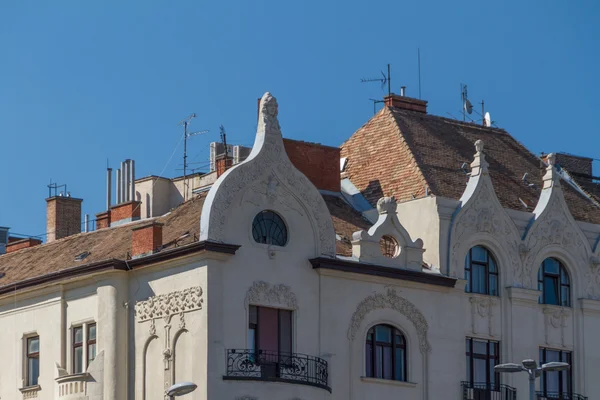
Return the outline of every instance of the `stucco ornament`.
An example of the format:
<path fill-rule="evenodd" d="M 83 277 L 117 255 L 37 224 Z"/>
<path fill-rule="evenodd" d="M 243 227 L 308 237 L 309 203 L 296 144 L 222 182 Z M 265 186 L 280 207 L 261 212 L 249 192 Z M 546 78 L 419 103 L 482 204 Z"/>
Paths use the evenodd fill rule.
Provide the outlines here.
<path fill-rule="evenodd" d="M 203 297 L 202 299 L 203 290 L 198 286 L 179 291 L 176 291 L 151 297 L 144 301 L 135 302 L 135 313 L 137 321 L 140 322 L 161 318 L 167 318 L 173 315 L 195 310 L 202 309 Z"/>
<path fill-rule="evenodd" d="M 549 306 L 544 306 L 543 311 L 545 318 L 545 340 L 546 344 L 551 344 L 549 338 L 549 332 L 551 328 L 556 329 L 560 329 L 560 335 L 561 341 L 560 343 L 563 347 L 565 344 L 565 329 L 567 326 L 567 320 L 570 315 L 569 309 L 563 307 Z"/>
<path fill-rule="evenodd" d="M 543 180 L 543 188 L 537 205 L 533 212 L 534 215 L 527 229 L 524 240 L 529 251 L 525 259 L 525 264 L 534 267 L 536 272 L 540 265 L 533 265 L 537 255 L 546 247 L 553 246 L 561 248 L 569 252 L 576 260 L 584 265 L 589 264 L 589 258 L 590 250 L 588 241 L 570 213 L 561 188 L 559 175 L 554 167 L 555 155 L 551 153 L 548 157 L 548 164 Z M 588 287 L 588 292 L 599 290 L 594 288 Z"/>
<path fill-rule="evenodd" d="M 450 254 L 450 276 L 462 276 L 462 269 L 469 246 L 476 245 L 483 234 L 501 248 L 508 257 L 512 268 L 515 286 L 527 286 L 531 284 L 527 273 L 523 271 L 519 250 L 521 242 L 517 228 L 500 203 L 496 195 L 488 170 L 489 165 L 485 158 L 483 141 L 478 139 L 475 143 L 476 152 L 471 167 L 471 174 L 465 190 L 460 200 L 460 204 L 454 215 L 451 231 Z"/>
<path fill-rule="evenodd" d="M 414 326 L 418 334 L 420 351 L 423 354 L 430 352 L 431 348 L 427 338 L 428 324 L 424 316 L 412 302 L 398 295 L 394 289 L 389 288 L 385 294 L 377 293 L 367 297 L 359 303 L 356 310 L 352 316 L 350 326 L 348 330 L 348 338 L 353 341 L 366 315 L 373 310 L 382 309 L 392 309 L 399 312 L 409 319 Z"/>
<path fill-rule="evenodd" d="M 493 323 L 494 309 L 498 303 L 494 297 L 490 296 L 471 296 L 469 299 L 471 306 L 472 316 L 471 323 L 473 335 L 479 333 L 477 330 L 476 318 L 480 318 L 487 319 L 487 333 L 489 336 L 493 336 Z"/>
<path fill-rule="evenodd" d="M 219 242 L 228 242 L 228 235 L 239 229 L 239 221 L 233 221 L 230 216 L 235 206 L 245 201 L 254 204 L 259 208 L 268 208 L 274 204 L 279 205 L 285 212 L 286 208 L 305 216 L 310 220 L 313 231 L 315 247 L 315 256 L 335 257 L 335 233 L 331 217 L 321 194 L 309 180 L 293 166 L 286 154 L 278 119 L 278 107 L 276 99 L 268 91 L 261 99 L 257 131 L 254 145 L 247 159 L 226 171 L 214 184 L 208 194 L 203 206 L 200 224 L 200 240 L 209 240 Z"/>
<path fill-rule="evenodd" d="M 296 295 L 291 290 L 289 286 L 282 284 L 273 285 L 264 281 L 255 281 L 251 287 L 247 290 L 245 301 L 245 305 L 258 305 L 276 307 L 297 310 L 298 306 Z"/>
<path fill-rule="evenodd" d="M 352 248 L 353 256 L 361 262 L 365 262 L 393 267 L 410 269 L 418 271 L 422 271 L 423 257 L 423 241 L 420 239 L 412 240 L 408 232 L 401 223 L 397 215 L 397 204 L 394 197 L 382 197 L 377 203 L 377 208 L 379 215 L 377 222 L 367 231 L 362 230 L 353 233 Z M 384 255 L 381 249 L 380 241 L 384 236 L 388 236 L 392 238 L 396 241 L 398 249 L 394 257 L 388 257 Z"/>

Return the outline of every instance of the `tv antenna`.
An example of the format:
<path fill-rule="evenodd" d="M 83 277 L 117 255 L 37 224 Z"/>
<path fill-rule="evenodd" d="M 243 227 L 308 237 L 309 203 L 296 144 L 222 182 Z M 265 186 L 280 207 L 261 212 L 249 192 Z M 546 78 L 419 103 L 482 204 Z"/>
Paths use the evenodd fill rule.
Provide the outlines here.
<path fill-rule="evenodd" d="M 461 96 L 463 115 L 463 121 L 467 120 L 466 119 L 466 115 L 465 112 L 472 115 L 473 107 L 470 101 L 468 100 L 467 85 L 461 83 Z"/>
<path fill-rule="evenodd" d="M 224 162 L 225 170 L 227 170 L 227 169 L 228 163 L 227 165 L 228 157 L 228 151 L 226 139 L 226 133 L 225 129 L 223 125 L 220 125 L 220 135 L 221 139 L 224 149 Z"/>
<path fill-rule="evenodd" d="M 178 125 L 184 125 L 184 144 L 183 167 L 183 171 L 184 193 L 184 202 L 187 198 L 188 185 L 187 178 L 187 139 L 191 137 L 209 132 L 209 130 L 205 130 L 193 132 L 188 133 L 187 129 L 191 122 L 197 115 L 193 113 L 185 119 L 180 121 Z"/>
<path fill-rule="evenodd" d="M 370 98 L 369 100 L 373 102 L 373 104 L 374 116 L 376 113 L 376 104 L 380 103 L 384 103 L 386 101 L 382 100 L 378 100 Z"/>
<path fill-rule="evenodd" d="M 387 64 L 387 76 L 382 70 L 381 73 L 382 77 L 380 78 L 373 78 L 367 79 L 365 78 L 361 79 L 361 83 L 377 82 L 381 82 L 381 89 L 383 90 L 384 87 L 387 82 L 388 90 L 388 95 L 392 94 L 391 93 L 391 69 L 390 64 Z"/>

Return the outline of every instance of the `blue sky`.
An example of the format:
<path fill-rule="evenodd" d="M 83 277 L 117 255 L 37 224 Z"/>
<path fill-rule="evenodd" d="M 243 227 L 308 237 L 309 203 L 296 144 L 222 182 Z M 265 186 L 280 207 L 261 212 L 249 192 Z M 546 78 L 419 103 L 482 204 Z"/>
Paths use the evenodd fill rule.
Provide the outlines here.
<path fill-rule="evenodd" d="M 377 84 L 360 84 L 360 78 L 376 76 L 391 62 L 393 92 L 405 85 L 409 96 L 418 96 L 417 49 L 421 49 L 422 98 L 429 101 L 429 113 L 447 116 L 460 114 L 460 83 L 468 84 L 470 98 L 474 103 L 483 99 L 497 125 L 508 130 L 534 152 L 560 151 L 600 158 L 600 140 L 596 120 L 600 106 L 600 47 L 600 3 L 593 1 L 377 1 L 216 1 L 188 0 L 166 1 L 46 1 L 1 0 L 0 7 L 0 155 L 4 169 L 0 200 L 0 226 L 10 226 L 13 232 L 35 235 L 45 233 L 45 204 L 50 180 L 67 184 L 72 196 L 84 198 L 83 212 L 93 215 L 105 209 L 105 170 L 107 158 L 113 167 L 126 158 L 136 159 L 136 176 L 161 173 L 170 177 L 181 174 L 182 144 L 170 163 L 166 164 L 183 135 L 176 123 L 194 111 L 198 114 L 190 129 L 211 129 L 209 134 L 190 139 L 188 156 L 192 162 L 208 161 L 208 144 L 219 139 L 219 124 L 226 126 L 229 143 L 251 145 L 255 133 L 256 99 L 269 90 L 278 98 L 283 136 L 338 146 L 373 115 L 372 99 L 385 95 Z"/>

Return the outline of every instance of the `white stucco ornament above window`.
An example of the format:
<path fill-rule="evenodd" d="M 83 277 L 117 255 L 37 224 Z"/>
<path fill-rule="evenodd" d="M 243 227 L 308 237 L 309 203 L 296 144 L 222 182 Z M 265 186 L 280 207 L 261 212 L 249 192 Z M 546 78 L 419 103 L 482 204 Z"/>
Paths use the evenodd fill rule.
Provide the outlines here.
<path fill-rule="evenodd" d="M 421 239 L 412 240 L 409 234 L 401 223 L 396 213 L 397 207 L 396 200 L 392 197 L 382 197 L 377 204 L 377 208 L 379 215 L 377 222 L 367 231 L 361 230 L 353 234 L 352 247 L 353 257 L 363 262 L 398 268 L 405 268 L 421 272 L 423 260 L 423 243 Z"/>
<path fill-rule="evenodd" d="M 227 243 L 240 242 L 240 221 L 246 217 L 240 213 L 253 210 L 248 222 L 249 226 L 257 212 L 263 210 L 273 210 L 281 214 L 286 222 L 288 217 L 308 219 L 312 230 L 312 241 L 304 241 L 314 247 L 314 257 L 322 256 L 335 257 L 335 233 L 332 220 L 324 200 L 317 188 L 291 163 L 285 151 L 281 130 L 278 120 L 278 105 L 274 96 L 267 92 L 261 98 L 256 138 L 251 152 L 246 160 L 227 170 L 214 184 L 208 194 L 203 206 L 200 224 L 200 239 Z M 289 231 L 293 234 L 295 227 L 290 224 Z M 305 238 L 304 233 L 300 231 L 300 237 Z M 236 217 L 231 216 L 236 213 Z"/>

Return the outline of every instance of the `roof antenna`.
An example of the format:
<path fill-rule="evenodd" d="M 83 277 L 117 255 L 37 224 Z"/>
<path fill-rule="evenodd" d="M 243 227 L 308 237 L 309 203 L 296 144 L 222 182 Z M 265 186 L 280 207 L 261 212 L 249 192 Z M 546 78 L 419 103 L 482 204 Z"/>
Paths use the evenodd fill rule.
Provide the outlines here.
<path fill-rule="evenodd" d="M 378 100 L 370 98 L 369 101 L 370 99 L 373 103 L 373 107 L 374 115 L 376 114 L 376 104 L 380 103 L 384 103 L 386 101 L 382 100 Z"/>
<path fill-rule="evenodd" d="M 465 110 L 467 114 L 472 114 L 473 108 L 471 103 L 468 99 L 467 90 L 467 85 L 461 83 L 461 97 L 462 105 L 463 121 L 466 121 L 466 117 Z"/>
<path fill-rule="evenodd" d="M 186 179 L 187 175 L 187 139 L 190 137 L 209 132 L 209 130 L 206 130 L 188 133 L 187 129 L 190 124 L 192 119 L 196 117 L 196 113 L 193 113 L 185 119 L 179 122 L 178 125 L 184 125 L 184 144 L 183 167 L 183 176 L 184 198 L 184 203 L 187 199 L 188 184 Z"/>
<path fill-rule="evenodd" d="M 381 71 L 381 73 L 382 77 L 380 78 L 361 79 L 361 83 L 376 82 L 381 82 L 381 87 L 382 91 L 384 87 L 387 82 L 388 87 L 388 96 L 391 95 L 391 68 L 390 64 L 387 64 L 387 76 L 385 75 L 383 71 Z"/>
<path fill-rule="evenodd" d="M 421 72 L 420 53 L 420 48 L 418 48 L 418 79 L 419 95 L 419 99 L 421 99 Z"/>
<path fill-rule="evenodd" d="M 226 139 L 226 133 L 225 129 L 223 125 L 220 125 L 220 135 L 221 139 L 224 149 L 224 161 L 225 161 L 224 165 L 224 169 L 227 170 L 228 152 L 227 144 Z"/>

